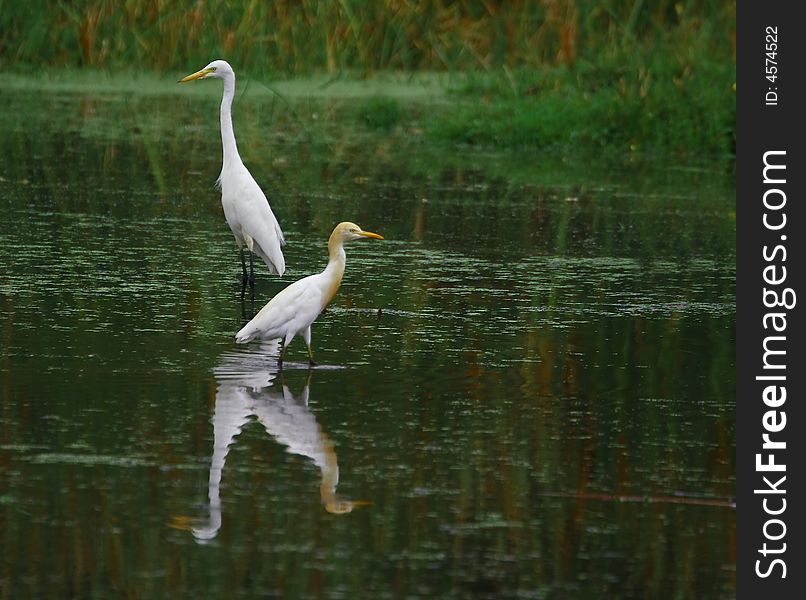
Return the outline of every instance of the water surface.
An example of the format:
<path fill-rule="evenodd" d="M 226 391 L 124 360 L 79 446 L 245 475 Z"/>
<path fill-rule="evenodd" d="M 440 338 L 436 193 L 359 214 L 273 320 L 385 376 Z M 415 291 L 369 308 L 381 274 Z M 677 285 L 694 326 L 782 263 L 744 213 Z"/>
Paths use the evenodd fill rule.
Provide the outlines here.
<path fill-rule="evenodd" d="M 734 417 L 735 216 L 731 175 L 705 161 L 612 160 L 428 146 L 414 127 L 378 132 L 344 118 L 343 104 L 240 95 L 234 123 L 244 159 L 269 196 L 287 237 L 287 274 L 280 280 L 259 267 L 255 301 L 241 297 L 239 259 L 213 184 L 220 168 L 216 89 L 206 94 L 173 95 L 19 89 L 0 95 L 0 280 L 0 597 L 605 598 L 727 598 L 735 596 Z M 297 339 L 280 374 L 273 344 L 236 345 L 233 333 L 287 282 L 324 268 L 328 232 L 345 219 L 387 237 L 349 245 L 346 279 L 336 300 L 312 327 L 319 368 L 308 370 L 304 343 Z"/>

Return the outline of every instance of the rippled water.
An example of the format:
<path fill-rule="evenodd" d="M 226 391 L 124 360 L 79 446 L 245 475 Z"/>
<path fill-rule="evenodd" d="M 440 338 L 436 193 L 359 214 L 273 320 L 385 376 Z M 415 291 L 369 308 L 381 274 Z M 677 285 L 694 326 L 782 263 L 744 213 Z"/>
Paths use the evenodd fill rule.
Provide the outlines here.
<path fill-rule="evenodd" d="M 589 598 L 719 598 L 735 596 L 734 415 L 735 226 L 732 181 L 717 169 L 646 162 L 560 161 L 536 154 L 428 147 L 412 129 L 382 134 L 345 125 L 327 103 L 298 105 L 296 119 L 247 96 L 236 103 L 235 125 L 244 157 L 271 199 L 287 237 L 287 273 L 281 280 L 259 268 L 255 302 L 240 297 L 240 263 L 213 184 L 220 166 L 215 97 L 5 91 L 0 147 L 0 598 L 40 597 Z M 273 343 L 237 346 L 233 335 L 278 289 L 325 266 L 328 231 L 340 220 L 352 220 L 388 239 L 351 244 L 343 289 L 312 329 L 319 367 L 308 370 L 304 344 L 296 339 L 280 374 Z"/>

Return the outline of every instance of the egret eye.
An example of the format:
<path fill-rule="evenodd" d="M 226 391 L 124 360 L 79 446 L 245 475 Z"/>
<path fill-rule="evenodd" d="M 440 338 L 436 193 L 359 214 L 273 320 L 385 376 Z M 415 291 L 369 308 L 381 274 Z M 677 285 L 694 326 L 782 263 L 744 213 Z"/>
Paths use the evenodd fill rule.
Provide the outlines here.
<path fill-rule="evenodd" d="M 212 72 L 215 72 L 217 69 L 217 67 L 211 67 L 208 69 Z"/>

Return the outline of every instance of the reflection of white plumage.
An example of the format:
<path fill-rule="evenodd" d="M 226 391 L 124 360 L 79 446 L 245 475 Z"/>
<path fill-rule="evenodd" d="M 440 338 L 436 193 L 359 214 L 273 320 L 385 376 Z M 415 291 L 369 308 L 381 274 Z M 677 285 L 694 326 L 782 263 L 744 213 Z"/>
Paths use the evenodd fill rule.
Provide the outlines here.
<path fill-rule="evenodd" d="M 328 512 L 336 514 L 347 513 L 366 502 L 343 499 L 336 493 L 339 477 L 339 469 L 332 443 L 320 427 L 314 415 L 308 408 L 310 377 L 299 398 L 295 398 L 287 387 L 283 386 L 281 391 L 271 387 L 277 371 L 266 369 L 267 358 L 278 356 L 279 348 L 276 342 L 263 343 L 254 351 L 226 352 L 213 371 L 218 382 L 213 419 L 214 439 L 208 485 L 209 517 L 205 522 L 191 526 L 187 517 L 175 517 L 172 524 L 178 528 L 191 529 L 195 538 L 201 542 L 215 538 L 222 524 L 222 512 L 220 496 L 220 483 L 230 447 L 243 428 L 254 416 L 276 441 L 286 446 L 288 453 L 307 457 L 321 470 L 320 489 L 321 502 Z"/>
<path fill-rule="evenodd" d="M 238 151 L 233 129 L 231 110 L 235 88 L 235 74 L 230 65 L 222 60 L 215 60 L 201 70 L 184 78 L 180 82 L 212 77 L 223 79 L 224 89 L 220 112 L 220 122 L 223 151 L 223 164 L 218 182 L 221 186 L 224 214 L 239 247 L 245 284 L 247 280 L 243 246 L 247 247 L 250 253 L 250 267 L 249 282 L 254 282 L 253 254 L 259 255 L 271 272 L 282 275 L 285 269 L 285 263 L 281 248 L 284 243 L 283 234 L 263 192 L 242 161 Z"/>
<path fill-rule="evenodd" d="M 345 269 L 346 259 L 343 244 L 349 241 L 365 238 L 383 239 L 381 235 L 363 230 L 352 222 L 342 222 L 335 227 L 328 241 L 329 259 L 327 267 L 323 272 L 306 277 L 293 283 L 281 291 L 268 302 L 251 321 L 236 334 L 236 341 L 244 343 L 256 338 L 265 339 L 283 339 L 283 348 L 279 359 L 281 364 L 287 347 L 296 335 L 301 334 L 307 345 L 310 362 L 313 363 L 311 344 L 311 325 L 336 294 L 341 282 Z"/>

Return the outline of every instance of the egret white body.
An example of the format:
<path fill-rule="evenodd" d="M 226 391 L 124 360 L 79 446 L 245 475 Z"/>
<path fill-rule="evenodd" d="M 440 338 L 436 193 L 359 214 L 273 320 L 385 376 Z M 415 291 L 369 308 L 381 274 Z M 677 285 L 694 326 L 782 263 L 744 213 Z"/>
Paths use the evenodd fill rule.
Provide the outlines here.
<path fill-rule="evenodd" d="M 250 252 L 250 282 L 254 284 L 253 254 L 261 258 L 272 273 L 282 275 L 286 267 L 281 248 L 284 243 L 283 233 L 265 195 L 242 161 L 238 151 L 232 123 L 231 109 L 235 91 L 235 73 L 227 61 L 215 60 L 201 70 L 182 79 L 180 83 L 207 78 L 219 78 L 223 80 L 223 94 L 220 111 L 220 123 L 223 152 L 222 168 L 218 181 L 222 194 L 222 204 L 226 220 L 237 242 L 241 255 L 244 283 L 247 278 L 243 246 Z"/>
<path fill-rule="evenodd" d="M 383 239 L 381 235 L 363 230 L 352 222 L 343 222 L 335 227 L 328 241 L 329 261 L 325 270 L 320 273 L 306 277 L 293 283 L 281 291 L 268 302 L 249 323 L 236 334 L 236 341 L 242 344 L 254 339 L 283 339 L 283 348 L 280 358 L 281 363 L 286 350 L 295 335 L 302 335 L 307 345 L 310 362 L 313 363 L 311 344 L 311 325 L 336 294 L 342 280 L 346 263 L 346 257 L 343 244 L 353 240 L 367 238 Z"/>

